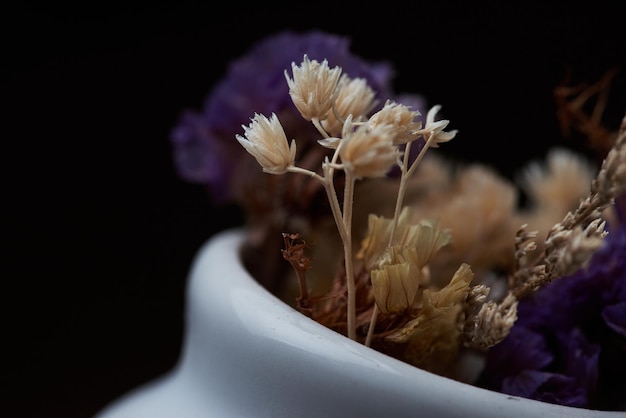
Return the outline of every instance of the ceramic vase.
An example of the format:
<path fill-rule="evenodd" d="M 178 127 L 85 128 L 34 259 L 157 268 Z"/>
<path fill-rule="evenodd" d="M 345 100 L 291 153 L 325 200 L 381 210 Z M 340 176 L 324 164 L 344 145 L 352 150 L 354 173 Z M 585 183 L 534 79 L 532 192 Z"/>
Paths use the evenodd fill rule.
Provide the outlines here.
<path fill-rule="evenodd" d="M 497 393 L 424 371 L 350 340 L 301 314 L 259 285 L 243 266 L 238 254 L 245 231 L 236 229 L 223 232 L 211 238 L 197 254 L 188 281 L 186 300 L 186 323 L 184 343 L 178 364 L 167 374 L 134 390 L 112 403 L 98 414 L 97 418 L 169 418 L 248 417 L 253 418 L 360 417 L 482 417 L 487 418 L 560 417 L 577 418 L 624 417 L 624 413 L 599 411 L 561 406 Z"/>

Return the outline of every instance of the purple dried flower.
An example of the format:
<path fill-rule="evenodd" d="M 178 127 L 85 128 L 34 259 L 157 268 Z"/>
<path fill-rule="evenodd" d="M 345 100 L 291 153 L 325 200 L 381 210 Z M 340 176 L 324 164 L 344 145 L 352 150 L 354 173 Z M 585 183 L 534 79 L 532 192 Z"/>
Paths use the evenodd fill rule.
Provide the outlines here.
<path fill-rule="evenodd" d="M 316 31 L 301 34 L 285 31 L 263 40 L 256 45 L 245 55 L 231 63 L 224 78 L 219 81 L 206 100 L 204 107 L 200 112 L 189 110 L 183 113 L 178 125 L 172 130 L 171 139 L 174 149 L 175 165 L 180 176 L 186 181 L 208 185 L 211 196 L 219 203 L 233 198 L 231 178 L 238 159 L 246 153 L 235 139 L 235 134 L 241 132 L 242 126 L 248 123 L 255 112 L 266 115 L 276 113 L 281 119 L 289 139 L 301 137 L 298 132 L 309 132 L 310 124 L 301 119 L 290 98 L 283 71 L 290 69 L 292 62 L 300 63 L 306 53 L 310 59 L 321 61 L 326 58 L 330 66 L 340 66 L 351 78 L 364 77 L 377 95 L 377 100 L 382 103 L 391 96 L 391 80 L 393 73 L 391 65 L 385 62 L 375 63 L 368 62 L 350 53 L 349 49 L 350 43 L 348 38 Z M 415 96 L 413 106 L 422 105 L 422 100 Z"/>
<path fill-rule="evenodd" d="M 609 232 L 604 245 L 593 257 L 587 267 L 568 277 L 561 278 L 539 290 L 536 294 L 520 301 L 518 308 L 518 320 L 505 340 L 489 350 L 485 368 L 479 384 L 487 388 L 505 393 L 563 405 L 611 410 L 624 409 L 623 399 L 626 389 L 626 224 L 622 223 Z"/>

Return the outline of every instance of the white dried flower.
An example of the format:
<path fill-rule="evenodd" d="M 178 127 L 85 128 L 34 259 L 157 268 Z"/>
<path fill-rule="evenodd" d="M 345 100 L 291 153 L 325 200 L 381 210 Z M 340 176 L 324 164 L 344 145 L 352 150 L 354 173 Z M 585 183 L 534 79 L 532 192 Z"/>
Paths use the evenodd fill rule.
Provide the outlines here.
<path fill-rule="evenodd" d="M 393 143 L 393 134 L 390 128 L 385 125 L 380 125 L 370 130 L 366 125 L 362 125 L 342 140 L 343 143 L 339 151 L 344 171 L 351 173 L 355 179 L 367 177 L 384 177 L 397 162 L 401 154 L 397 147 Z"/>
<path fill-rule="evenodd" d="M 366 117 L 369 112 L 371 112 L 375 104 L 375 93 L 364 78 L 358 78 L 352 79 L 345 74 L 341 76 L 338 87 L 338 94 L 333 109 L 328 114 L 323 124 L 326 131 L 331 135 L 339 135 L 342 131 L 344 122 L 350 114 L 354 120 L 360 120 Z"/>
<path fill-rule="evenodd" d="M 289 146 L 285 132 L 276 115 L 273 113 L 269 119 L 263 115 L 255 113 L 249 126 L 241 125 L 244 129 L 244 136 L 236 135 L 238 142 L 245 148 L 247 152 L 254 156 L 265 172 L 278 175 L 283 174 L 295 163 L 296 147 L 295 140 L 292 140 Z"/>
<path fill-rule="evenodd" d="M 572 207 L 576 207 L 582 198 L 589 194 L 589 186 L 594 176 L 594 169 L 588 160 L 572 151 L 561 148 L 555 148 L 548 153 L 545 165 L 537 162 L 529 164 L 520 177 L 520 184 L 534 203 L 546 206 L 560 206 L 563 213 L 567 213 Z"/>
<path fill-rule="evenodd" d="M 435 116 L 441 108 L 441 105 L 435 105 L 427 112 L 426 123 L 423 129 L 416 131 L 415 134 L 423 134 L 427 139 L 433 134 L 430 145 L 431 147 L 437 148 L 439 143 L 448 142 L 456 136 L 457 130 L 455 130 L 448 132 L 443 131 L 449 123 L 449 120 L 443 120 L 435 121 Z"/>
<path fill-rule="evenodd" d="M 323 60 L 321 64 L 315 60 L 310 60 L 305 53 L 303 61 L 299 67 L 293 62 L 292 67 L 293 79 L 291 79 L 286 71 L 284 72 L 289 88 L 289 93 L 294 104 L 304 119 L 310 121 L 315 118 L 321 120 L 323 120 L 332 108 L 338 93 L 337 87 L 342 71 L 340 67 L 329 68 L 327 60 Z"/>
<path fill-rule="evenodd" d="M 372 127 L 383 124 L 391 126 L 393 130 L 394 144 L 404 144 L 416 139 L 419 135 L 414 133 L 422 127 L 421 122 L 416 122 L 415 118 L 421 115 L 419 111 L 411 111 L 408 106 L 387 100 L 383 108 L 370 117 L 368 124 Z"/>

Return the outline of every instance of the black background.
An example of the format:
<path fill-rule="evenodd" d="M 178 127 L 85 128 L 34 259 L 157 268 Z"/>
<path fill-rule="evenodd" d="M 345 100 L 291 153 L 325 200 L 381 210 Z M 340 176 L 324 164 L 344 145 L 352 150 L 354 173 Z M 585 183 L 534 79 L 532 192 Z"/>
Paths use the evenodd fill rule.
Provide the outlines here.
<path fill-rule="evenodd" d="M 442 103 L 445 116 L 461 134 L 441 149 L 452 156 L 490 164 L 506 176 L 513 176 L 523 162 L 542 155 L 554 144 L 581 148 L 579 141 L 563 139 L 559 134 L 552 91 L 570 68 L 578 81 L 594 81 L 612 66 L 623 66 L 626 49 L 621 2 L 476 2 L 384 3 L 332 10 L 332 4 L 290 3 L 290 9 L 266 5 L 215 6 L 185 1 L 170 5 L 103 5 L 86 7 L 24 5 L 2 12 L 0 97 L 2 101 L 0 136 L 2 143 L 3 345 L 3 417 L 89 417 L 123 393 L 169 370 L 178 358 L 184 331 L 183 313 L 186 275 L 196 249 L 214 233 L 241 223 L 240 214 L 232 208 L 214 206 L 202 187 L 181 181 L 174 172 L 168 135 L 183 108 L 200 108 L 213 83 L 225 73 L 228 61 L 242 55 L 259 39 L 283 29 L 319 29 L 352 37 L 352 52 L 372 60 L 392 59 L 397 71 L 396 90 L 424 94 L 430 104 Z M 625 68 L 620 67 L 611 98 L 608 121 L 616 127 L 625 107 Z"/>

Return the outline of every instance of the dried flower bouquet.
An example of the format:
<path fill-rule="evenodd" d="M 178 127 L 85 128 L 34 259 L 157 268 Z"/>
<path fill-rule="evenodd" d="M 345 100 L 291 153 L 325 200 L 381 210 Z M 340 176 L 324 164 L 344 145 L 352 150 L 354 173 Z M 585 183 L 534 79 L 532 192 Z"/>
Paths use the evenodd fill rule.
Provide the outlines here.
<path fill-rule="evenodd" d="M 499 391 L 564 405 L 621 410 L 619 392 L 626 390 L 623 376 L 626 332 L 626 234 L 623 207 L 612 205 L 624 195 L 626 184 L 626 117 L 598 173 L 580 157 L 562 149 L 548 155 L 548 169 L 533 164 L 525 174 L 523 184 L 535 207 L 524 210 L 518 208 L 514 187 L 484 166 L 468 166 L 454 172 L 441 157 L 428 151 L 456 138 L 457 130 L 446 131 L 449 121 L 435 118 L 442 106 L 432 106 L 422 121 L 423 100 L 417 96 L 395 96 L 385 86 L 391 70 L 382 64 L 369 64 L 349 55 L 343 39 L 315 32 L 301 37 L 287 33 L 267 41 L 238 63 L 240 72 L 264 49 L 279 44 L 298 45 L 302 60 L 281 70 L 291 104 L 274 94 L 275 108 L 248 109 L 250 122 L 235 139 L 269 175 L 262 176 L 242 158 L 231 190 L 221 192 L 221 197 L 234 192 L 247 211 L 250 236 L 244 255 L 252 273 L 272 291 L 294 301 L 302 313 L 352 339 L 421 368 Z M 231 144 L 216 141 L 216 131 L 227 135 L 226 126 L 219 128 L 189 114 L 173 135 L 182 175 L 206 172 L 206 164 L 197 164 L 199 146 L 221 150 L 224 155 L 237 155 Z M 291 265 L 293 273 L 269 262 L 262 272 L 258 260 L 274 260 L 270 252 L 280 253 Z M 462 364 L 477 351 L 485 365 L 469 375 Z M 235 80 L 227 80 L 216 92 L 208 109 L 237 102 L 214 100 Z M 611 388 L 606 382 L 617 377 L 619 383 Z M 201 180 L 211 184 L 211 172 Z M 331 60 L 347 64 L 330 66 Z M 204 127 L 204 142 L 198 139 Z M 309 53 L 323 56 L 309 59 Z M 214 176 L 233 175 L 225 171 Z"/>

